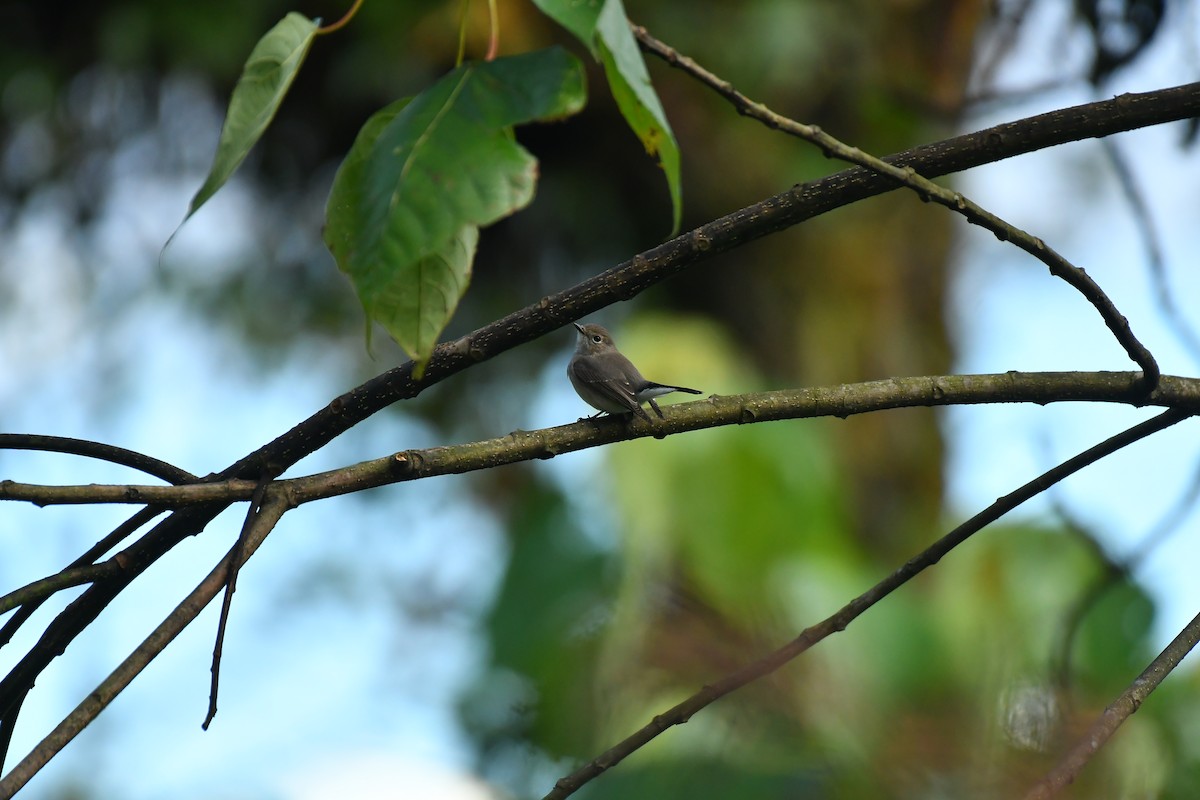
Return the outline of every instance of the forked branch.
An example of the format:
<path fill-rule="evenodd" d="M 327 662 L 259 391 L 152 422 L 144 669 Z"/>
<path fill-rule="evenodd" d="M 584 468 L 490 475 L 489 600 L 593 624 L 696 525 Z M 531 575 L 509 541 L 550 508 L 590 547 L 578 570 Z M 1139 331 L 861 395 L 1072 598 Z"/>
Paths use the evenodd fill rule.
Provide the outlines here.
<path fill-rule="evenodd" d="M 1106 325 L 1129 356 L 1143 371 L 1143 389 L 1147 392 L 1154 390 L 1160 375 L 1160 369 L 1152 354 L 1133 334 L 1128 321 L 1097 283 L 1082 269 L 1073 265 L 1042 240 L 1011 224 L 967 198 L 962 193 L 945 188 L 922 176 L 913 166 L 901 167 L 841 142 L 816 126 L 798 122 L 778 114 L 762 104 L 749 99 L 730 84 L 651 35 L 642 26 L 633 25 L 633 33 L 644 49 L 689 74 L 728 100 L 741 114 L 758 120 L 769 127 L 805 140 L 819 147 L 826 155 L 866 168 L 913 190 L 923 202 L 932 201 L 964 216 L 967 221 L 989 230 L 1001 241 L 1009 241 L 1046 265 L 1051 273 L 1069 284 L 1097 309 Z"/>

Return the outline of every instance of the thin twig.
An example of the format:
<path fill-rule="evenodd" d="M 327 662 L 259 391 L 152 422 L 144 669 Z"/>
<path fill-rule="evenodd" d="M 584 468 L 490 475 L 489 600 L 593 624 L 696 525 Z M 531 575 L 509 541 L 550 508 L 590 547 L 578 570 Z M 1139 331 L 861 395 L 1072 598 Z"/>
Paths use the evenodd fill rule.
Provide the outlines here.
<path fill-rule="evenodd" d="M 1076 744 L 1025 796 L 1025 800 L 1048 800 L 1075 780 L 1090 760 L 1107 742 L 1123 722 L 1137 710 L 1149 695 L 1200 641 L 1200 615 L 1196 615 L 1177 636 L 1125 690 L 1108 706 L 1079 739 Z"/>
<path fill-rule="evenodd" d="M 217 713 L 217 703 L 220 666 L 223 650 L 223 646 L 233 594 L 236 590 L 237 578 L 248 538 L 254 527 L 256 519 L 261 510 L 264 495 L 273 477 L 270 473 L 265 473 L 254 493 L 237 540 L 231 551 L 227 571 L 225 591 L 220 612 L 210 671 L 211 680 L 208 710 L 201 727 L 206 731 Z"/>
<path fill-rule="evenodd" d="M 842 143 L 816 126 L 797 122 L 776 113 L 763 104 L 750 100 L 730 84 L 651 35 L 641 26 L 633 25 L 632 29 L 642 48 L 692 76 L 729 101 L 739 113 L 758 120 L 773 129 L 798 137 L 819 147 L 825 154 L 866 168 L 912 189 L 923 202 L 932 201 L 960 214 L 969 222 L 989 230 L 1001 241 L 1009 241 L 1045 264 L 1051 273 L 1076 289 L 1100 314 L 1103 320 L 1127 354 L 1143 371 L 1145 392 L 1153 391 L 1160 375 L 1160 370 L 1152 354 L 1133 334 L 1128 321 L 1096 282 L 1083 270 L 1075 266 L 1041 240 L 1014 226 L 965 197 L 962 193 L 945 188 L 920 175 L 913 167 L 900 167 Z"/>
<path fill-rule="evenodd" d="M 1116 435 L 1049 470 L 993 504 L 944 536 L 873 587 L 857 597 L 829 618 L 803 631 L 798 637 L 776 651 L 732 674 L 704 687 L 689 698 L 654 718 L 644 727 L 574 772 L 558 781 L 543 800 L 561 800 L 650 741 L 672 726 L 685 723 L 696 713 L 722 697 L 778 669 L 826 637 L 843 630 L 862 613 L 944 556 L 972 535 L 1026 501 L 1079 470 L 1137 441 L 1187 419 L 1190 414 L 1176 410 L 1169 410 Z"/>
<path fill-rule="evenodd" d="M 6 479 L 0 481 L 0 500 L 29 502 L 40 506 L 63 505 L 119 504 L 138 505 L 149 504 L 158 508 L 159 513 L 166 508 L 220 502 L 236 502 L 248 500 L 253 496 L 257 484 L 253 481 L 237 479 L 217 482 L 201 482 L 169 486 L 145 484 L 80 484 L 53 486 L 22 483 Z M 46 491 L 36 488 L 44 486 Z"/>
<path fill-rule="evenodd" d="M 497 0 L 487 0 L 487 4 L 489 17 L 489 42 L 485 57 L 485 61 L 491 61 L 495 59 L 498 54 L 499 42 L 499 19 L 497 5 Z"/>
<path fill-rule="evenodd" d="M 23 704 L 28 695 L 28 689 L 14 702 L 14 708 L 11 713 L 5 715 L 0 720 L 0 771 L 2 771 L 4 764 L 4 756 L 7 752 L 10 746 L 18 715 Z"/>
<path fill-rule="evenodd" d="M 235 556 L 233 548 L 177 607 L 137 648 L 20 762 L 0 782 L 0 800 L 10 798 L 100 713 L 186 626 L 191 623 L 226 584 L 230 560 Z M 291 507 L 285 492 L 271 491 L 242 546 L 242 562 L 251 557 L 285 512 Z"/>

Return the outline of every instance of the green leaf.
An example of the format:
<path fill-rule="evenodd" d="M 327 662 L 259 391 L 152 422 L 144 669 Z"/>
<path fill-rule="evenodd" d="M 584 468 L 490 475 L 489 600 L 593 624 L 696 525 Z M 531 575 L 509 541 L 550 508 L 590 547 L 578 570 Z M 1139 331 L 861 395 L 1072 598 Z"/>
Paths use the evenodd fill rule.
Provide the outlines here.
<path fill-rule="evenodd" d="M 604 5 L 605 0 L 533 0 L 535 5 L 543 12 L 565 28 L 585 45 L 595 56 L 595 29 L 597 20 Z"/>
<path fill-rule="evenodd" d="M 261 38 L 251 52 L 232 94 L 213 163 L 208 176 L 190 203 L 185 221 L 220 189 L 238 167 L 269 125 L 300 68 L 315 34 L 317 23 L 292 11 Z"/>
<path fill-rule="evenodd" d="M 411 100 L 397 102 L 377 113 L 367 122 L 336 176 L 327 207 L 326 242 L 341 269 L 349 275 L 369 318 L 378 321 L 414 359 L 424 364 L 467 284 L 478 229 L 518 210 L 532 201 L 537 175 L 537 161 L 513 139 L 512 126 L 530 121 L 560 118 L 581 109 L 586 96 L 580 62 L 559 47 L 493 61 L 463 65 Z"/>
<path fill-rule="evenodd" d="M 600 56 L 613 96 L 627 123 L 639 138 L 650 155 L 657 156 L 666 178 L 672 202 L 672 237 L 679 231 L 682 205 L 679 148 L 654 88 L 620 0 L 607 0 L 597 22 L 596 31 Z"/>
<path fill-rule="evenodd" d="M 640 139 L 649 154 L 657 157 L 666 177 L 672 202 L 672 236 L 679 231 L 682 204 L 679 149 L 663 109 L 650 81 L 649 75 L 620 0 L 534 0 L 535 4 L 545 13 L 576 36 L 602 64 L 613 96 L 628 125 Z"/>
<path fill-rule="evenodd" d="M 412 376 L 418 380 L 422 375 L 430 354 L 445 324 L 451 317 L 468 285 L 480 229 L 473 225 L 464 225 L 457 234 L 438 251 L 421 258 L 408 270 L 395 274 L 371 299 L 372 305 L 367 307 L 368 316 L 379 321 L 406 351 L 414 355 L 417 360 Z"/>

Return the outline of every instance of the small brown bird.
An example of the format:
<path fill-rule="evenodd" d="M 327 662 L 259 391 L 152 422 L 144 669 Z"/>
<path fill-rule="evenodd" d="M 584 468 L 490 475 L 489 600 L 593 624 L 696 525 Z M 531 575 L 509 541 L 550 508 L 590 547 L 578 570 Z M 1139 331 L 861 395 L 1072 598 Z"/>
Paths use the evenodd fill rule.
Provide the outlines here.
<path fill-rule="evenodd" d="M 646 380 L 632 363 L 618 351 L 608 331 L 600 325 L 572 323 L 579 333 L 575 352 L 568 365 L 568 376 L 577 393 L 586 403 L 602 412 L 613 414 L 633 413 L 650 423 L 651 418 L 640 405 L 646 401 L 661 419 L 662 413 L 654 398 L 673 392 L 701 394 L 699 390 L 678 386 L 666 385 Z"/>

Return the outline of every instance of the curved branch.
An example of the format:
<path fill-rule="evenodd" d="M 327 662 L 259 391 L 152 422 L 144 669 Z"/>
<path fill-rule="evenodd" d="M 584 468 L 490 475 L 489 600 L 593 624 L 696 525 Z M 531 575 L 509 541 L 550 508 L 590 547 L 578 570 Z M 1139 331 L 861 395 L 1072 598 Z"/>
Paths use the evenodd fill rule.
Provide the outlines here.
<path fill-rule="evenodd" d="M 687 722 L 693 715 L 722 697 L 778 669 L 823 639 L 844 629 L 861 614 L 925 569 L 935 564 L 955 547 L 990 523 L 1051 486 L 1083 468 L 1139 440 L 1189 418 L 1189 413 L 1172 409 L 1116 435 L 1049 470 L 993 504 L 944 536 L 873 587 L 857 597 L 827 619 L 804 630 L 798 637 L 769 655 L 709 685 L 682 702 L 654 718 L 644 727 L 573 773 L 559 780 L 543 800 L 561 800 L 671 727 Z"/>
<path fill-rule="evenodd" d="M 958 192 L 943 187 L 922 176 L 911 166 L 899 167 L 845 144 L 814 125 L 803 124 L 778 114 L 763 104 L 751 100 L 725 81 L 651 35 L 642 26 L 632 25 L 633 33 L 643 48 L 694 77 L 726 99 L 743 115 L 756 119 L 773 129 L 798 137 L 819 147 L 827 157 L 833 157 L 861 166 L 910 188 L 925 202 L 932 201 L 960 214 L 969 222 L 989 230 L 1001 241 L 1009 241 L 1046 265 L 1050 272 L 1076 289 L 1100 314 L 1105 323 L 1131 359 L 1144 370 L 1144 391 L 1152 391 L 1160 375 L 1160 369 L 1152 354 L 1133 334 L 1128 321 L 1098 284 L 1082 269 L 1075 266 L 1042 240 L 1009 223 Z"/>
<path fill-rule="evenodd" d="M 66 437 L 31 434 L 12 434 L 0 433 L 0 449 L 45 451 L 77 455 L 109 462 L 141 471 L 175 485 L 195 482 L 200 479 L 190 473 L 162 460 L 128 449 L 92 441 Z"/>

